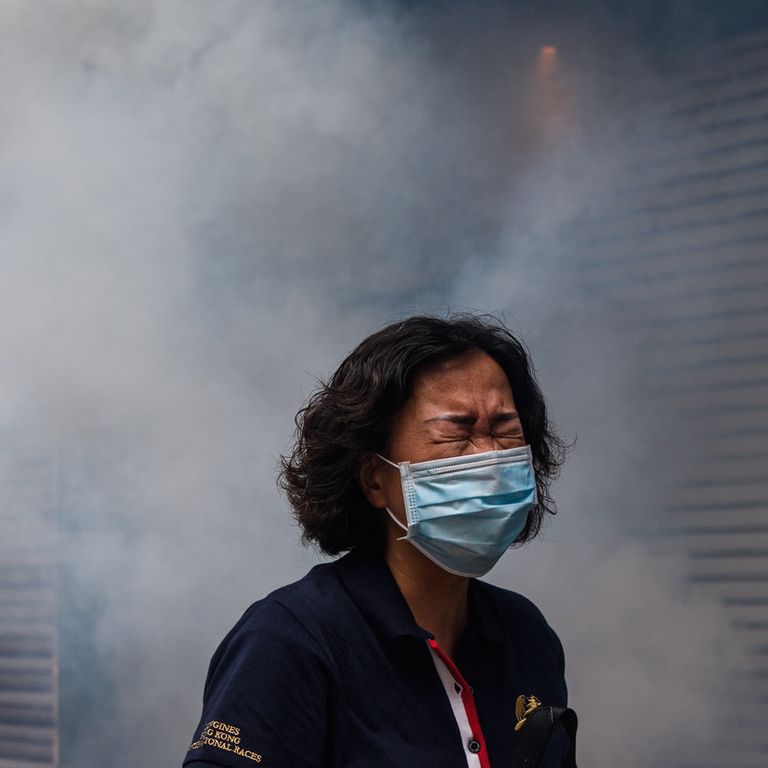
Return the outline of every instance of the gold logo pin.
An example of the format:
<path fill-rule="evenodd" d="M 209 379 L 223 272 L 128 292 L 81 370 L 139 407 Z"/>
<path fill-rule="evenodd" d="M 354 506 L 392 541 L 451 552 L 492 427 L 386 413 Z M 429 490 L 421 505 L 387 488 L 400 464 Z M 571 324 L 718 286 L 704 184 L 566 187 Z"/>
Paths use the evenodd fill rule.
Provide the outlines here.
<path fill-rule="evenodd" d="M 520 695 L 516 700 L 515 711 L 517 722 L 515 726 L 515 731 L 519 731 L 525 722 L 528 716 L 541 705 L 541 701 L 534 695 Z"/>

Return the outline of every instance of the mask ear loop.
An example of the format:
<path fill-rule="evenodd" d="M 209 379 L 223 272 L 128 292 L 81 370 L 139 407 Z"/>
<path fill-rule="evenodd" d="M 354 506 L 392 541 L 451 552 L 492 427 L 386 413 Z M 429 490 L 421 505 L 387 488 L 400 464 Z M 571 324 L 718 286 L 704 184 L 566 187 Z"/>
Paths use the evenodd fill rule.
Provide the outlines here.
<path fill-rule="evenodd" d="M 393 462 L 382 455 L 378 453 L 375 453 L 376 456 L 391 466 L 399 470 L 400 465 L 394 462 Z"/>
<path fill-rule="evenodd" d="M 397 541 L 403 540 L 407 540 L 408 528 L 400 522 L 389 507 L 385 507 L 385 509 L 396 525 L 406 532 L 405 536 L 398 537 Z M 374 454 L 382 460 L 399 471 L 401 467 L 396 463 L 391 461 L 385 457 L 378 453 Z"/>
<path fill-rule="evenodd" d="M 405 526 L 398 520 L 389 507 L 384 507 L 391 518 L 400 528 L 406 532 L 406 535 L 397 538 L 398 541 L 403 540 L 407 540 L 408 528 Z"/>

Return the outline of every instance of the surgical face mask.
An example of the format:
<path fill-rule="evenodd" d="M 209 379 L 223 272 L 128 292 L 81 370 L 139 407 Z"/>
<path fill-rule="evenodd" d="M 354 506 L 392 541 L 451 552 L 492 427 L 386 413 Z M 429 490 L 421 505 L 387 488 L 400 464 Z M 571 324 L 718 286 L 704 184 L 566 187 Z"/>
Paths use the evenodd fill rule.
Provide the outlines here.
<path fill-rule="evenodd" d="M 378 454 L 381 459 L 399 470 L 408 525 L 404 526 L 387 507 L 388 514 L 407 534 L 403 537 L 439 566 L 454 574 L 470 577 L 482 576 L 491 569 L 524 529 L 529 512 L 537 500 L 535 478 L 530 447 L 526 445 L 519 448 L 502 450 L 416 463 L 404 462 L 397 464 Z"/>

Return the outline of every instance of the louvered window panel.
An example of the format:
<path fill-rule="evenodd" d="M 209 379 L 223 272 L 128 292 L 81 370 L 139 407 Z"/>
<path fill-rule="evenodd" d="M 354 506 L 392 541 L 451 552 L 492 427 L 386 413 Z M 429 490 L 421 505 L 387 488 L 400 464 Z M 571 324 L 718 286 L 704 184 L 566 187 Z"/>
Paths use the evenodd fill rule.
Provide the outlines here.
<path fill-rule="evenodd" d="M 27 455 L 16 446 L 0 448 L 0 517 L 3 533 L 0 542 L 0 768 L 45 768 L 58 765 L 58 652 L 56 579 L 57 557 L 57 525 L 55 495 L 55 462 L 50 451 Z"/>
<path fill-rule="evenodd" d="M 610 206 L 579 226 L 578 265 L 590 291 L 603 302 L 636 358 L 643 361 L 655 404 L 678 420 L 685 439 L 675 479 L 662 513 L 662 532 L 677 538 L 689 556 L 691 581 L 724 602 L 735 634 L 747 652 L 745 667 L 734 672 L 734 696 L 726 708 L 738 723 L 727 748 L 729 768 L 763 768 L 768 762 L 768 32 L 712 46 L 693 67 L 654 100 L 652 128 L 643 136 Z M 722 768 L 722 755 L 713 755 L 713 765 L 698 764 L 697 768 Z"/>

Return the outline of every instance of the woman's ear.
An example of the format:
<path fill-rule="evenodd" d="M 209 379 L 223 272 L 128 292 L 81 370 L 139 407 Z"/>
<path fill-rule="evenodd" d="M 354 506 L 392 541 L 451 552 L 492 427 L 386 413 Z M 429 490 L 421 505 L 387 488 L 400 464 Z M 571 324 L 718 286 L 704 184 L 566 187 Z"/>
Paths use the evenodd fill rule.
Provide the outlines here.
<path fill-rule="evenodd" d="M 374 454 L 366 454 L 360 461 L 358 465 L 357 479 L 363 493 L 372 506 L 382 509 L 388 505 L 387 493 L 385 489 L 383 473 L 387 468 L 381 460 Z"/>

